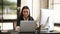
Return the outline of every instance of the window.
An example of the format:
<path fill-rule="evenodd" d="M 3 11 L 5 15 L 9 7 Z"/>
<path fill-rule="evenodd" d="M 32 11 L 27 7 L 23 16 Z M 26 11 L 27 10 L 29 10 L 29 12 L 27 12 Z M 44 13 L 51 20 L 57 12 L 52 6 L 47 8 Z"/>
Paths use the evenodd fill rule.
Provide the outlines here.
<path fill-rule="evenodd" d="M 3 7 L 4 11 L 3 9 L 3 14 L 16 14 L 17 13 L 16 9 L 17 11 L 16 7 L 17 9 L 17 0 L 3 0 Z"/>
<path fill-rule="evenodd" d="M 55 23 L 60 23 L 60 0 L 54 0 L 53 3 L 53 8 L 55 11 Z"/>
<path fill-rule="evenodd" d="M 17 0 L 3 0 L 3 19 L 17 19 Z"/>
<path fill-rule="evenodd" d="M 2 0 L 0 0 L 0 19 L 2 19 Z"/>
<path fill-rule="evenodd" d="M 49 9 L 53 9 L 55 13 L 55 17 L 54 22 L 56 23 L 60 23 L 60 0 L 49 0 Z"/>
<path fill-rule="evenodd" d="M 18 11 L 17 11 L 17 7 L 19 7 L 21 5 L 19 4 L 19 6 L 18 6 L 18 4 L 17 4 L 18 1 L 17 0 L 0 0 L 0 26 L 1 27 L 0 30 L 2 30 L 2 27 L 4 27 L 6 25 L 7 28 L 8 26 L 6 25 L 7 23 L 8 25 L 13 25 L 15 27 L 16 26 L 15 24 L 17 20 L 17 13 Z M 3 28 L 3 29 L 6 29 L 6 28 Z M 4 24 L 6 22 L 6 24 Z M 9 30 L 10 28 L 8 28 Z M 10 23 L 11 22 L 11 24 Z M 14 23 L 12 24 L 12 23 Z M 20 0 L 21 1 L 21 0 Z M 1 20 L 2 19 L 2 20 Z M 9 23 L 9 24 L 8 24 Z M 3 26 L 2 26 L 3 25 Z M 2 27 L 1 26 L 2 26 Z M 12 27 L 11 28 L 12 28 Z"/>
<path fill-rule="evenodd" d="M 60 3 L 60 0 L 54 0 L 54 3 Z"/>

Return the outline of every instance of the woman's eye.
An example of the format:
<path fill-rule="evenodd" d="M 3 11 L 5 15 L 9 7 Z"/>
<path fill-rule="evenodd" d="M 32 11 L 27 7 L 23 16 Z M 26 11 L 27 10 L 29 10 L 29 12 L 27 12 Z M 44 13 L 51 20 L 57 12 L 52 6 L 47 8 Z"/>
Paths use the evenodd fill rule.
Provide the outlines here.
<path fill-rule="evenodd" d="M 28 11 L 24 11 L 24 13 L 28 13 Z"/>

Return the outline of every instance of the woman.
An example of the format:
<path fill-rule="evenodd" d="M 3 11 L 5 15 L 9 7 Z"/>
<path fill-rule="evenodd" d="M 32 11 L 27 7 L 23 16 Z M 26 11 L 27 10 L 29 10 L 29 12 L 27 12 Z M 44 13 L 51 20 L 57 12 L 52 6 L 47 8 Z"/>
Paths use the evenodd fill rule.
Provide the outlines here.
<path fill-rule="evenodd" d="M 17 23 L 17 31 L 20 32 L 20 21 L 22 20 L 26 21 L 33 20 L 34 22 L 34 20 L 30 15 L 30 8 L 29 10 L 28 6 L 24 6 L 22 9 L 20 16 L 19 18 L 18 16 Z"/>

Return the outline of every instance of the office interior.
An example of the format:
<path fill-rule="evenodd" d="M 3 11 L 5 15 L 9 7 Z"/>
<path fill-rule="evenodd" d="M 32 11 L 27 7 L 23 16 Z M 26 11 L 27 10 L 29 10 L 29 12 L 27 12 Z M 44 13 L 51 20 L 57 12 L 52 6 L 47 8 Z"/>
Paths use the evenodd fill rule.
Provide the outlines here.
<path fill-rule="evenodd" d="M 44 28 L 43 27 L 41 27 L 41 30 L 45 31 L 44 29 L 48 28 L 48 30 L 47 31 L 52 31 L 52 30 L 59 33 L 60 32 L 60 18 L 59 18 L 60 17 L 60 12 L 59 12 L 60 11 L 59 9 L 60 9 L 60 0 L 0 0 L 0 25 L 3 25 L 3 23 L 6 23 L 7 24 L 7 23 L 10 23 L 11 26 L 13 24 L 13 28 L 15 28 L 16 27 L 17 19 L 19 17 L 21 10 L 23 6 L 28 6 L 30 9 L 31 12 L 30 12 L 30 14 L 34 18 L 35 21 L 37 21 L 38 27 L 39 25 L 45 26 Z M 8 28 L 8 25 L 7 28 Z M 11 24 L 11 23 L 13 23 Z M 0 30 L 2 30 L 0 29 Z M 45 25 L 46 25 L 46 26 Z M 6 27 L 5 27 L 6 28 Z M 11 28 L 12 28 L 12 27 Z"/>

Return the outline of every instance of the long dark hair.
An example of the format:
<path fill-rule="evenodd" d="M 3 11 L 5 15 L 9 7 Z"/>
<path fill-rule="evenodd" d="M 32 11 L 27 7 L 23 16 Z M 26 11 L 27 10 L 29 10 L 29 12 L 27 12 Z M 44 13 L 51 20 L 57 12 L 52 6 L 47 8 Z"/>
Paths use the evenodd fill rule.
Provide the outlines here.
<path fill-rule="evenodd" d="M 28 6 L 24 6 L 22 9 L 21 13 L 20 14 L 20 18 L 23 18 L 23 11 L 24 9 L 28 9 L 29 11 L 28 19 L 29 17 L 30 19 L 30 10 Z"/>

